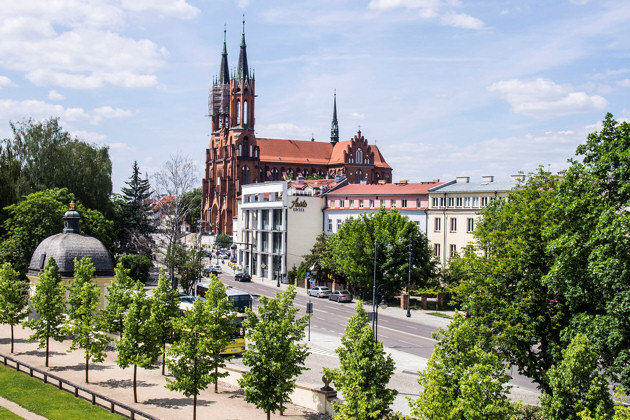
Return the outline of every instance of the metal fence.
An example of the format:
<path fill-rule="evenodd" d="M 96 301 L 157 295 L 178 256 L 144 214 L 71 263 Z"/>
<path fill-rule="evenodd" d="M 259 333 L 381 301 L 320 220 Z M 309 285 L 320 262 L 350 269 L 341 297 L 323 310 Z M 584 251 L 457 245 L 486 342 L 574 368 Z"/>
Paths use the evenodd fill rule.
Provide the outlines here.
<path fill-rule="evenodd" d="M 88 389 L 80 385 L 75 384 L 49 372 L 33 367 L 14 358 L 0 353 L 0 356 L 3 360 L 4 365 L 14 368 L 19 372 L 27 373 L 32 377 L 39 379 L 60 389 L 72 394 L 78 398 L 82 398 L 90 402 L 94 405 L 98 405 L 112 412 L 131 419 L 142 418 L 150 420 L 158 420 L 158 418 L 124 404 L 116 401 L 106 396 Z"/>

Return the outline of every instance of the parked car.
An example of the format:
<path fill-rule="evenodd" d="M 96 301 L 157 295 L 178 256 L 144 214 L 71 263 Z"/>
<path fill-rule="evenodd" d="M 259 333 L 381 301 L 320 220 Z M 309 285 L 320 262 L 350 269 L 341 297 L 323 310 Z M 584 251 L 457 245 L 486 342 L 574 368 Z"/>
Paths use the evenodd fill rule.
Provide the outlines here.
<path fill-rule="evenodd" d="M 239 272 L 235 274 L 234 280 L 240 282 L 250 282 L 251 280 L 251 276 L 248 274 L 240 272 Z"/>
<path fill-rule="evenodd" d="M 331 292 L 329 288 L 325 286 L 316 286 L 308 290 L 308 295 L 320 298 L 321 297 L 325 297 L 330 296 Z"/>
<path fill-rule="evenodd" d="M 336 290 L 338 291 L 333 291 L 329 296 L 329 300 L 333 301 L 342 302 L 352 302 L 353 298 L 352 294 L 349 291 L 345 290 L 340 290 L 342 291 Z"/>
<path fill-rule="evenodd" d="M 201 299 L 204 303 L 206 299 L 202 297 L 198 296 L 199 297 L 192 296 L 184 293 L 180 293 L 179 295 L 180 301 L 179 307 L 181 311 L 186 310 L 191 310 L 193 306 L 195 299 Z"/>
<path fill-rule="evenodd" d="M 217 275 L 222 273 L 221 267 L 218 265 L 213 265 L 204 269 L 204 275 L 208 276 L 211 274 L 215 274 Z"/>

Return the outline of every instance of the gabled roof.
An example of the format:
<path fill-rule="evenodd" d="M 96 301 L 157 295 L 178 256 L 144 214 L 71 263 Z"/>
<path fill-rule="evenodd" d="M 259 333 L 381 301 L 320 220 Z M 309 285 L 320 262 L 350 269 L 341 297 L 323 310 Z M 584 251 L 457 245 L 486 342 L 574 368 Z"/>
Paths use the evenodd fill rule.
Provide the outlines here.
<path fill-rule="evenodd" d="M 401 183 L 397 183 L 393 184 L 389 183 L 385 184 L 349 184 L 338 189 L 330 193 L 330 195 L 398 195 L 419 195 L 428 194 L 430 188 L 432 188 L 442 184 L 441 182 L 421 182 L 419 183 L 409 183 L 405 184 Z"/>

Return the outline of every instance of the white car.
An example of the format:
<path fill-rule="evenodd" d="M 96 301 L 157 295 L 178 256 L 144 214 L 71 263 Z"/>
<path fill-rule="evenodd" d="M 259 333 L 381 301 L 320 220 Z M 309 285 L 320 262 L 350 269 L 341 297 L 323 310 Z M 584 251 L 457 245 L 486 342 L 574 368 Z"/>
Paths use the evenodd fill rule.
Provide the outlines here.
<path fill-rule="evenodd" d="M 321 297 L 328 297 L 331 293 L 330 289 L 328 287 L 324 286 L 316 286 L 310 289 L 309 289 L 307 293 L 308 295 L 320 298 Z"/>

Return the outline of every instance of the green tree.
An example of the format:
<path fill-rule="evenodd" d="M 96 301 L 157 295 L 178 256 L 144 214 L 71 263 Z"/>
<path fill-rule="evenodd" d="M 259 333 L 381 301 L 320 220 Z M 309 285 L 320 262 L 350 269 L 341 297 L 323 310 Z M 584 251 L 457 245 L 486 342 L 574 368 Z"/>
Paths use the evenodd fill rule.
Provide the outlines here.
<path fill-rule="evenodd" d="M 155 232 L 157 227 L 153 217 L 153 210 L 151 196 L 151 187 L 148 178 L 142 178 L 136 161 L 135 160 L 132 169 L 132 174 L 126 184 L 127 186 L 122 188 L 122 195 L 120 199 L 118 239 L 121 253 L 126 254 L 136 254 L 144 256 L 149 256 L 154 245 L 151 235 Z"/>
<path fill-rule="evenodd" d="M 111 174 L 111 163 L 107 147 L 99 147 L 71 137 L 60 125 L 58 119 L 52 118 L 41 122 L 30 120 L 25 120 L 15 123 L 9 123 L 14 137 L 2 140 L 2 147 L 15 163 L 19 163 L 19 170 L 11 171 L 18 177 L 13 182 L 17 185 L 16 194 L 12 203 L 17 203 L 20 197 L 51 188 L 67 188 L 84 204 L 105 214 L 110 214 L 109 197 L 112 191 Z"/>
<path fill-rule="evenodd" d="M 151 281 L 150 270 L 153 265 L 150 259 L 143 255 L 135 254 L 122 255 L 118 260 L 126 269 L 128 269 L 131 276 L 134 280 L 139 281 L 144 284 L 145 284 Z"/>
<path fill-rule="evenodd" d="M 4 221 L 5 235 L 0 245 L 0 256 L 4 262 L 11 262 L 16 270 L 22 274 L 26 273 L 32 255 L 39 243 L 45 238 L 62 232 L 63 226 L 63 216 L 68 209 L 69 203 L 75 200 L 75 196 L 66 189 L 52 189 L 32 194 L 17 204 L 12 205 L 6 208 L 8 218 Z M 81 232 L 100 240 L 110 252 L 114 253 L 114 242 L 113 223 L 105 218 L 99 211 L 85 208 L 82 203 L 76 202 L 76 208 L 81 215 Z"/>
<path fill-rule="evenodd" d="M 236 312 L 232 302 L 228 298 L 226 294 L 226 288 L 216 275 L 211 275 L 208 289 L 205 295 L 206 300 L 205 305 L 207 322 L 206 325 L 205 335 L 208 341 L 207 346 L 207 350 L 210 355 L 210 362 L 213 369 L 210 374 L 211 380 L 214 384 L 215 393 L 218 392 L 218 380 L 222 377 L 229 376 L 228 372 L 219 373 L 219 368 L 225 369 L 227 357 L 220 354 L 227 346 L 232 341 L 232 337 L 237 327 L 233 322 L 236 317 Z"/>
<path fill-rule="evenodd" d="M 318 235 L 308 255 L 304 255 L 304 264 L 311 269 L 311 277 L 319 281 L 328 280 L 330 275 L 334 275 L 335 273 L 333 259 L 333 255 L 331 247 L 327 246 L 327 236 L 323 233 Z"/>
<path fill-rule="evenodd" d="M 223 233 L 219 233 L 216 238 L 215 243 L 216 247 L 220 249 L 223 249 L 228 247 L 232 243 L 232 239 L 229 234 Z"/>
<path fill-rule="evenodd" d="M 338 272 L 344 273 L 353 286 L 362 290 L 364 295 L 372 288 L 376 255 L 376 283 L 383 286 L 383 290 L 388 297 L 406 287 L 407 283 L 409 264 L 409 251 L 411 248 L 411 276 L 413 284 L 421 284 L 427 281 L 434 271 L 434 264 L 426 235 L 419 233 L 416 224 L 396 211 L 386 211 L 382 209 L 375 213 L 363 213 L 356 219 L 346 219 L 337 233 L 330 236 L 327 242 L 330 247 L 333 263 Z"/>
<path fill-rule="evenodd" d="M 558 366 L 553 366 L 548 372 L 549 382 L 551 393 L 543 393 L 540 399 L 545 418 L 552 420 L 570 420 L 582 418 L 586 416 L 598 419 L 610 419 L 614 412 L 614 405 L 609 393 L 608 383 L 603 375 L 598 372 L 598 356 L 594 350 L 591 342 L 585 334 L 577 334 L 566 349 L 562 352 L 564 357 Z"/>
<path fill-rule="evenodd" d="M 116 363 L 123 369 L 133 365 L 134 369 L 133 374 L 133 380 L 134 402 L 138 403 L 137 392 L 137 366 L 146 369 L 153 369 L 157 367 L 154 365 L 159 355 L 160 348 L 155 334 L 156 330 L 154 321 L 151 317 L 151 302 L 146 296 L 142 284 L 136 283 L 133 289 L 133 294 L 131 303 L 125 316 L 124 325 L 124 329 L 122 337 L 117 343 L 116 347 L 118 354 Z"/>
<path fill-rule="evenodd" d="M 178 269 L 180 276 L 179 282 L 181 287 L 185 293 L 191 294 L 195 281 L 202 278 L 203 274 L 203 264 L 202 259 L 205 253 L 202 248 L 196 245 L 184 250 L 184 260 L 178 264 Z"/>
<path fill-rule="evenodd" d="M 123 267 L 122 262 L 119 262 L 115 268 L 115 272 L 114 281 L 106 287 L 107 293 L 107 304 L 102 313 L 108 332 L 116 334 L 116 332 L 121 338 L 123 334 L 125 314 L 129 308 L 133 298 L 133 291 L 136 281 L 129 276 L 129 270 Z"/>
<path fill-rule="evenodd" d="M 80 349 L 85 350 L 85 382 L 89 383 L 89 362 L 102 362 L 105 357 L 105 350 L 109 342 L 109 338 L 105 332 L 102 318 L 97 312 L 100 292 L 98 288 L 92 281 L 95 270 L 89 257 L 85 256 L 80 260 L 74 259 L 74 278 L 68 287 L 67 313 L 68 317 L 64 332 L 74 337 L 69 351 Z"/>
<path fill-rule="evenodd" d="M 630 420 L 630 406 L 624 406 L 623 403 L 627 401 L 627 395 L 625 389 L 622 387 L 617 387 L 614 393 L 614 397 L 615 403 L 613 420 Z"/>
<path fill-rule="evenodd" d="M 185 193 L 182 200 L 185 204 L 188 209 L 185 217 L 185 221 L 191 226 L 191 230 L 195 233 L 197 226 L 197 222 L 201 215 L 201 203 L 202 199 L 201 195 L 201 188 L 196 188 L 191 191 Z"/>
<path fill-rule="evenodd" d="M 28 284 L 20 278 L 19 273 L 12 268 L 11 264 L 5 263 L 0 268 L 0 324 L 9 324 L 11 328 L 11 353 L 13 353 L 14 347 L 14 326 L 20 323 L 28 314 Z"/>
<path fill-rule="evenodd" d="M 239 380 L 239 384 L 244 390 L 246 401 L 254 404 L 259 408 L 265 411 L 269 420 L 271 412 L 284 412 L 286 403 L 290 402 L 289 396 L 295 388 L 295 378 L 303 371 L 307 369 L 304 365 L 306 358 L 309 354 L 307 345 L 297 343 L 305 337 L 304 331 L 310 315 L 297 318 L 298 308 L 292 305 L 297 292 L 293 286 L 289 286 L 286 291 L 277 293 L 275 298 L 261 297 L 257 308 L 258 314 L 248 308 L 246 311 L 247 319 L 244 323 L 247 333 L 247 338 L 250 344 L 243 357 L 243 363 L 251 369 Z"/>
<path fill-rule="evenodd" d="M 201 391 L 207 388 L 212 381 L 210 373 L 213 368 L 213 362 L 207 347 L 208 341 L 205 334 L 207 319 L 207 313 L 201 300 L 196 298 L 192 310 L 186 311 L 184 316 L 176 321 L 175 326 L 181 336 L 167 351 L 167 366 L 175 379 L 167 378 L 167 388 L 171 390 L 180 391 L 187 397 L 193 396 L 193 420 L 196 418 L 197 397 Z"/>
<path fill-rule="evenodd" d="M 496 354 L 481 347 L 476 334 L 476 328 L 458 312 L 447 330 L 440 329 L 434 336 L 438 342 L 425 370 L 420 374 L 418 382 L 424 388 L 417 401 L 410 401 L 412 415 L 418 418 L 451 420 L 462 419 L 477 420 L 510 418 L 514 412 L 508 396 L 510 387 L 506 385 L 510 378 L 507 372 L 508 366 L 504 365 Z"/>
<path fill-rule="evenodd" d="M 159 346 L 162 350 L 162 375 L 165 375 L 166 343 L 172 343 L 175 336 L 175 322 L 180 316 L 178 291 L 170 286 L 168 280 L 162 271 L 158 279 L 158 284 L 153 293 L 151 300 L 151 318 L 155 328 L 155 336 Z"/>
<path fill-rule="evenodd" d="M 387 418 L 391 413 L 389 406 L 393 403 L 398 391 L 386 388 L 394 372 L 395 366 L 391 355 L 385 355 L 382 342 L 375 342 L 374 335 L 361 301 L 356 305 L 356 315 L 350 318 L 341 341 L 342 345 L 334 351 L 339 355 L 340 369 L 332 369 L 324 368 L 324 373 L 342 393 L 345 403 L 333 403 L 338 419 L 359 419 L 363 420 Z"/>
<path fill-rule="evenodd" d="M 49 347 L 50 339 L 60 342 L 66 337 L 63 332 L 65 289 L 58 267 L 53 257 L 49 257 L 48 261 L 43 271 L 39 275 L 34 294 L 31 299 L 31 305 L 39 317 L 25 322 L 25 326 L 31 329 L 33 333 L 29 338 L 29 342 L 39 340 L 38 348 L 46 348 L 45 366 L 49 367 Z"/>

